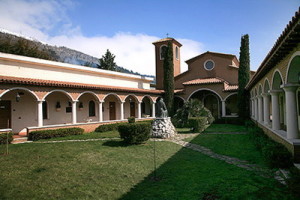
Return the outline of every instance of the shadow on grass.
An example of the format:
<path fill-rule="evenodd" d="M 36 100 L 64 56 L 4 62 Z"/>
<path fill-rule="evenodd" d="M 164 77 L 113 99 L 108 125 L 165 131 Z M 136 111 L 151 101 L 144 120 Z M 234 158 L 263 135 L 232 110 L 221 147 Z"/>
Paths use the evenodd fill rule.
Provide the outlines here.
<path fill-rule="evenodd" d="M 125 147 L 129 145 L 122 141 L 108 140 L 110 141 L 107 141 L 102 144 L 103 146 L 116 147 Z"/>
<path fill-rule="evenodd" d="M 173 199 L 187 199 L 191 200 L 195 199 L 199 200 L 200 199 L 293 199 L 285 187 L 281 185 L 273 179 L 265 178 L 255 175 L 253 172 L 242 169 L 219 160 L 213 159 L 202 154 L 185 148 L 182 148 L 178 151 L 164 163 L 157 167 L 156 171 L 151 173 L 139 183 L 132 187 L 130 191 L 123 195 L 120 199 L 124 200 L 139 199 Z M 157 146 L 157 160 L 160 160 L 159 146 L 166 144 L 166 141 Z"/>

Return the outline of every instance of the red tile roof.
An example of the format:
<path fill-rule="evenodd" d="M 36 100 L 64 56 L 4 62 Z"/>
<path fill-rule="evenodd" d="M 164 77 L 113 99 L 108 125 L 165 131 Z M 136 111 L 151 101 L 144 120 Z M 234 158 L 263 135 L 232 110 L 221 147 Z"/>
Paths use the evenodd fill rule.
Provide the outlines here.
<path fill-rule="evenodd" d="M 223 53 L 213 52 L 208 51 L 204 53 L 194 57 L 190 59 L 185 61 L 187 64 L 194 61 L 195 60 L 207 54 L 211 54 L 217 56 L 225 57 L 231 59 L 232 59 L 236 58 L 238 60 L 236 57 L 235 55 L 231 54 L 227 54 Z"/>
<path fill-rule="evenodd" d="M 173 38 L 169 37 L 165 38 L 159 40 L 152 43 L 153 44 L 159 43 L 167 41 L 174 41 L 176 44 L 177 42 L 177 44 L 180 48 L 182 45 L 182 44 L 178 42 L 178 41 Z"/>
<path fill-rule="evenodd" d="M 155 94 L 159 94 L 164 93 L 162 92 L 164 91 L 160 90 L 140 89 L 136 88 L 121 87 L 115 86 L 98 85 L 94 84 L 89 84 L 70 82 L 56 81 L 50 80 L 46 80 L 27 78 L 14 77 L 4 76 L 0 76 L 0 83 L 10 84 L 27 85 L 41 86 L 48 87 L 59 87 L 70 88 L 91 89 L 95 89 L 107 91 L 114 91 L 127 92 L 146 93 Z"/>
<path fill-rule="evenodd" d="M 228 92 L 231 91 L 236 91 L 238 89 L 238 85 L 232 85 L 224 84 L 224 90 L 222 90 Z"/>
<path fill-rule="evenodd" d="M 205 79 L 197 79 L 189 81 L 182 83 L 184 85 L 195 85 L 206 84 L 217 83 L 221 83 L 225 81 L 219 78 L 207 78 Z"/>

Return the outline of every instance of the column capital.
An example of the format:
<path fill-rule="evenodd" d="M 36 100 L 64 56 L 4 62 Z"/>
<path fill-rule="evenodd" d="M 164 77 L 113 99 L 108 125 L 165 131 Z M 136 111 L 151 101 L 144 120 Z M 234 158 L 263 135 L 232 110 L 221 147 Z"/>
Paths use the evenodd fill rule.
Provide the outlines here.
<path fill-rule="evenodd" d="M 288 91 L 296 91 L 300 86 L 300 84 L 292 84 L 288 83 L 290 84 L 285 84 L 281 86 L 281 89 L 282 87 L 285 92 Z"/>
<path fill-rule="evenodd" d="M 80 101 L 78 100 L 72 100 L 72 103 L 76 103 Z"/>
<path fill-rule="evenodd" d="M 270 93 L 262 93 L 263 98 L 264 97 L 266 97 L 270 96 Z"/>
<path fill-rule="evenodd" d="M 98 104 L 103 103 L 105 102 L 102 100 L 99 101 L 96 101 Z"/>
<path fill-rule="evenodd" d="M 37 100 L 38 104 L 39 103 L 45 102 L 45 100 Z"/>
<path fill-rule="evenodd" d="M 269 90 L 269 92 L 270 94 L 275 96 L 280 95 L 278 94 L 284 91 L 280 90 Z"/>

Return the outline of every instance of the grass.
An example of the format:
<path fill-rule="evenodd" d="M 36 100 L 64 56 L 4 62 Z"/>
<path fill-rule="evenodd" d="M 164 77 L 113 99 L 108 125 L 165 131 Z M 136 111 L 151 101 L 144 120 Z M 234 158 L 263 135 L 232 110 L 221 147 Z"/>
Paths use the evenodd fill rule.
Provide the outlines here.
<path fill-rule="evenodd" d="M 169 142 L 156 142 L 157 158 L 157 175 L 160 181 L 153 181 L 153 148 L 154 142 L 148 142 L 142 145 L 126 146 L 119 139 L 109 141 L 77 142 L 43 144 L 34 143 L 14 145 L 10 145 L 10 156 L 0 156 L 0 199 L 192 199 L 201 199 L 205 196 L 213 196 L 225 199 L 292 199 L 285 186 L 281 185 L 273 179 L 265 178 L 258 176 L 253 173 L 218 160 L 210 158 L 199 153 Z"/>
<path fill-rule="evenodd" d="M 209 126 L 204 132 L 205 133 L 222 132 L 246 132 L 247 130 L 245 126 L 229 124 L 213 124 Z"/>

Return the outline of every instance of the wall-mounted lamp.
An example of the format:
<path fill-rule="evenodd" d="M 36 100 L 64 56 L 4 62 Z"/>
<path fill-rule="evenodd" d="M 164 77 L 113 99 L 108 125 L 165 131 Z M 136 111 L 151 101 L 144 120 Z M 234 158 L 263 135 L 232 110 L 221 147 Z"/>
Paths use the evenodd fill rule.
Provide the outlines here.
<path fill-rule="evenodd" d="M 21 98 L 21 97 L 19 93 L 17 93 L 16 98 L 16 102 L 19 102 Z"/>

